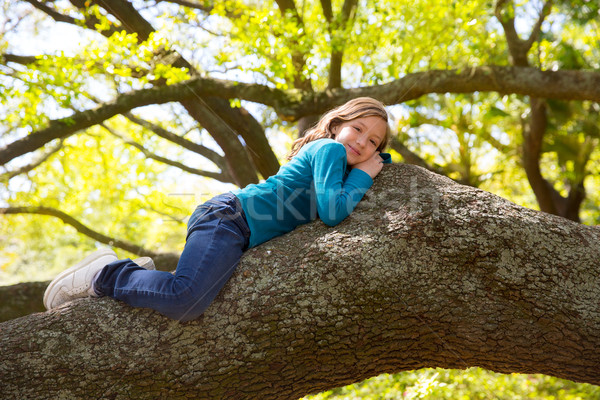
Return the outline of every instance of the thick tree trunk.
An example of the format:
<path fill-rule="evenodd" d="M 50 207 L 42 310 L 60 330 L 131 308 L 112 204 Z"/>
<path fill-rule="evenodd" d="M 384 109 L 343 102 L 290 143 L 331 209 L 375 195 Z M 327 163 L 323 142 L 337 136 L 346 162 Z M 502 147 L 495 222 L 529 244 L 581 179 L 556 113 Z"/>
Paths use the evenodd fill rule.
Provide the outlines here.
<path fill-rule="evenodd" d="M 370 192 L 346 221 L 332 229 L 317 221 L 249 251 L 223 291 L 200 319 L 182 325 L 149 310 L 135 309 L 111 299 L 81 300 L 50 312 L 35 314 L 0 324 L 0 353 L 0 398 L 131 398 L 292 399 L 378 374 L 427 367 L 463 368 L 477 366 L 500 372 L 541 373 L 600 385 L 600 230 L 551 215 L 526 209 L 483 191 L 457 184 L 414 165 L 386 166 Z"/>
<path fill-rule="evenodd" d="M 0 287 L 0 322 L 18 318 L 32 313 L 46 311 L 42 301 L 44 292 L 49 282 L 27 282 L 13 285 Z"/>

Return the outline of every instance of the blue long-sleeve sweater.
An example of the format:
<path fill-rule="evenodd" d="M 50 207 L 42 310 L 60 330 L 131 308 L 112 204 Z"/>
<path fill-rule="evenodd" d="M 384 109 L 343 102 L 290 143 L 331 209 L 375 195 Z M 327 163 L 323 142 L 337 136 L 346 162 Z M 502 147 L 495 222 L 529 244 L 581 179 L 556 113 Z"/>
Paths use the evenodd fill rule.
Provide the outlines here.
<path fill-rule="evenodd" d="M 373 183 L 372 178 L 364 171 L 357 169 L 347 170 L 346 150 L 342 144 L 330 139 L 319 139 L 304 145 L 296 156 L 286 164 L 282 166 L 276 175 L 270 177 L 263 183 L 249 185 L 241 190 L 233 191 L 240 200 L 251 232 L 249 247 L 254 247 L 272 238 L 291 231 L 299 225 L 309 222 L 317 217 L 330 226 L 336 225 L 349 215 Z M 385 163 L 391 162 L 389 154 L 381 153 Z"/>

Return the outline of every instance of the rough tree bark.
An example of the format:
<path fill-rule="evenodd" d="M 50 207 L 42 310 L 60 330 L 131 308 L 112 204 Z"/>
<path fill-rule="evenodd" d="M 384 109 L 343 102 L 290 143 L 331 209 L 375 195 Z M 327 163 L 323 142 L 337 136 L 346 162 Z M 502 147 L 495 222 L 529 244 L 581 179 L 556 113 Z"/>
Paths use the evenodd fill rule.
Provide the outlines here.
<path fill-rule="evenodd" d="M 111 299 L 81 300 L 50 312 L 35 314 L 0 324 L 0 398 L 163 398 L 292 399 L 385 372 L 395 372 L 425 367 L 464 368 L 477 365 L 498 372 L 541 373 L 600 385 L 600 244 L 600 230 L 520 206 L 475 188 L 460 185 L 417 166 L 395 165 L 385 168 L 355 212 L 335 229 L 316 221 L 249 251 L 216 301 L 200 319 L 182 325 L 147 309 L 135 309 Z"/>

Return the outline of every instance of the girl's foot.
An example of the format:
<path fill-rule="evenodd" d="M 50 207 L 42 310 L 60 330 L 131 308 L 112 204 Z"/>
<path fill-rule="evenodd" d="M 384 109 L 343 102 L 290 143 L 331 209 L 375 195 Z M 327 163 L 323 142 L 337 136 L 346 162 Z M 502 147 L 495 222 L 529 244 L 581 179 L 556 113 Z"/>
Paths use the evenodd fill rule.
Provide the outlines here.
<path fill-rule="evenodd" d="M 92 289 L 92 280 L 103 267 L 112 262 L 118 259 L 115 252 L 109 249 L 101 249 L 89 255 L 79 263 L 59 274 L 49 285 L 45 292 L 43 300 L 44 306 L 49 310 L 57 307 L 69 301 L 85 297 L 99 297 Z"/>
<path fill-rule="evenodd" d="M 147 270 L 156 270 L 155 265 L 151 257 L 140 257 L 133 260 L 133 262 L 139 266 Z"/>

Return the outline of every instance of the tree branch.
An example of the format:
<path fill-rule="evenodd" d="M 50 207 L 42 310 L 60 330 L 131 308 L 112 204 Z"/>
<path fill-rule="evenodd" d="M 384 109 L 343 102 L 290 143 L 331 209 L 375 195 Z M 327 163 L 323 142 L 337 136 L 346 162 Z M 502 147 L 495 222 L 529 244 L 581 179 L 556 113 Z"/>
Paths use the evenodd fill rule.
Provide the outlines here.
<path fill-rule="evenodd" d="M 322 9 L 323 14 L 328 24 L 331 24 L 333 17 L 333 13 L 332 9 L 331 0 L 320 0 L 320 2 Z"/>
<path fill-rule="evenodd" d="M 8 62 L 11 62 L 23 65 L 27 65 L 35 63 L 38 59 L 37 57 L 33 56 L 25 56 L 6 53 L 5 53 L 1 55 L 2 63 L 4 64 Z"/>
<path fill-rule="evenodd" d="M 600 141 L 598 138 L 594 138 L 594 134 L 584 131 L 586 138 L 580 149 L 575 168 L 575 179 L 568 182 L 569 193 L 566 200 L 562 205 L 560 211 L 560 215 L 577 222 L 580 222 L 579 214 L 581 206 L 586 197 L 585 180 L 590 173 L 585 166 L 590 162 L 590 157 Z"/>
<path fill-rule="evenodd" d="M 66 224 L 70 225 L 75 228 L 78 232 L 83 234 L 101 243 L 117 247 L 137 255 L 155 257 L 160 254 L 129 242 L 122 240 L 113 238 L 100 233 L 86 226 L 73 217 L 61 211 L 54 208 L 42 206 L 25 206 L 21 207 L 12 206 L 0 208 L 0 214 L 8 215 L 15 214 L 32 214 L 52 216 L 60 219 Z"/>
<path fill-rule="evenodd" d="M 534 42 L 538 40 L 541 30 L 542 25 L 545 19 L 550 13 L 552 6 L 553 0 L 546 0 L 541 11 L 537 21 L 532 30 L 528 39 L 526 39 L 526 44 L 529 50 Z"/>
<path fill-rule="evenodd" d="M 182 101 L 182 104 L 194 119 L 196 119 L 211 135 L 225 154 L 225 160 L 227 163 L 227 168 L 237 186 L 244 187 L 249 184 L 258 182 L 258 179 L 255 166 L 251 161 L 246 149 L 239 140 L 238 133 L 226 121 L 227 115 L 233 114 L 237 116 L 240 111 L 232 109 L 228 101 L 213 97 L 209 97 L 203 98 L 197 95 L 193 98 L 188 100 Z"/>
<path fill-rule="evenodd" d="M 600 276 L 596 267 L 600 258 L 600 230 L 525 208 L 475 188 L 462 186 L 414 165 L 386 165 L 367 195 L 348 219 L 332 229 L 318 220 L 246 252 L 234 275 L 202 317 L 182 325 L 148 309 L 134 308 L 108 298 L 78 300 L 52 311 L 5 322 L 0 327 L 1 370 L 3 378 L 0 393 L 1 398 L 130 398 L 134 393 L 136 398 L 269 399 L 293 399 L 381 374 L 428 367 L 459 368 L 478 366 L 498 372 L 540 373 L 600 385 L 600 308 Z"/>
<path fill-rule="evenodd" d="M 60 13 L 48 6 L 44 3 L 36 0 L 24 0 L 29 3 L 37 9 L 43 12 L 49 16 L 53 19 L 58 22 L 62 22 L 74 25 L 79 25 L 77 20 L 74 18 Z"/>
<path fill-rule="evenodd" d="M 292 53 L 292 63 L 297 74 L 294 77 L 293 88 L 300 89 L 306 91 L 312 91 L 312 84 L 310 79 L 305 79 L 302 72 L 306 64 L 306 57 L 307 55 L 298 49 L 298 40 L 296 37 L 292 42 L 291 46 L 295 48 Z M 295 19 L 297 23 L 301 28 L 305 25 L 302 18 L 299 14 L 295 4 L 294 0 L 275 0 L 282 16 L 284 18 L 288 15 Z M 299 36 L 305 36 L 305 28 Z"/>
<path fill-rule="evenodd" d="M 545 96 L 530 96 L 530 114 L 528 124 L 523 126 L 523 162 L 528 180 L 541 210 L 556 215 L 567 216 L 567 209 L 572 219 L 579 222 L 579 213 L 572 214 L 567 206 L 569 199 L 562 196 L 549 181 L 544 178 L 540 169 L 540 159 L 542 152 L 543 139 L 547 128 L 547 118 Z M 512 64 L 516 66 L 528 66 L 527 54 L 540 33 L 542 23 L 551 10 L 552 0 L 546 0 L 538 19 L 532 30 L 530 37 L 526 40 L 520 39 L 516 31 L 514 16 L 502 16 L 502 11 L 508 0 L 497 0 L 495 12 L 504 29 Z M 577 204 L 579 197 L 573 197 L 573 204 Z M 583 195 L 584 191 L 576 196 Z"/>
<path fill-rule="evenodd" d="M 0 164 L 3 165 L 15 158 L 41 147 L 50 141 L 59 138 L 65 138 L 80 130 L 85 129 L 98 124 L 118 114 L 124 113 L 141 106 L 152 104 L 162 104 L 172 101 L 183 101 L 203 95 L 218 95 L 223 88 L 220 84 L 220 89 L 206 91 L 198 89 L 195 84 L 185 83 L 181 84 L 140 90 L 118 96 L 113 102 L 102 104 L 94 109 L 75 113 L 70 117 L 50 121 L 46 128 L 29 135 L 12 143 L 0 150 Z M 234 85 L 229 88 L 235 92 Z M 269 91 L 275 90 L 264 87 Z M 180 91 L 184 90 L 185 94 Z"/>
<path fill-rule="evenodd" d="M 0 175 L 0 182 L 4 182 L 8 181 L 14 177 L 23 174 L 27 173 L 31 171 L 49 159 L 50 157 L 61 149 L 62 149 L 63 141 L 61 140 L 58 144 L 40 155 L 34 160 L 30 163 L 19 168 L 13 171 L 8 171 Z"/>
<path fill-rule="evenodd" d="M 194 9 L 198 9 L 206 13 L 206 14 L 210 14 L 214 8 L 212 5 L 207 7 L 206 2 L 202 2 L 202 3 L 184 0 L 158 0 L 155 2 L 160 3 L 171 3 L 180 5 L 185 7 Z"/>
<path fill-rule="evenodd" d="M 149 130 L 156 134 L 156 135 L 174 143 L 186 149 L 196 153 L 206 158 L 214 163 L 222 170 L 226 170 L 226 163 L 223 157 L 218 153 L 204 146 L 191 141 L 183 137 L 171 132 L 156 124 L 138 117 L 131 113 L 128 112 L 123 115 L 132 122 Z"/>
<path fill-rule="evenodd" d="M 126 0 L 92 0 L 92 3 L 97 4 L 119 20 L 124 28 L 130 33 L 138 33 L 138 41 L 146 41 L 154 30 L 151 24 L 145 19 L 144 19 L 130 2 Z M 86 9 L 87 7 L 88 0 L 70 0 L 72 4 L 81 9 Z"/>
<path fill-rule="evenodd" d="M 9 144 L 0 150 L 0 165 L 43 146 L 51 140 L 67 137 L 78 131 L 98 124 L 118 114 L 122 114 L 135 108 L 151 104 L 162 104 L 173 101 L 183 101 L 188 99 L 209 96 L 224 98 L 238 98 L 271 106 L 287 120 L 296 120 L 303 116 L 323 113 L 330 108 L 359 96 L 369 96 L 377 98 L 387 104 L 398 104 L 431 93 L 465 93 L 493 91 L 503 94 L 512 93 L 537 97 L 567 100 L 588 100 L 600 102 L 600 72 L 579 70 L 541 71 L 534 68 L 485 66 L 464 70 L 444 70 L 413 73 L 387 84 L 349 89 L 337 89 L 316 93 L 309 93 L 296 90 L 281 90 L 262 85 L 199 77 L 188 81 L 172 85 L 139 90 L 119 95 L 113 102 L 103 104 L 96 108 L 76 113 L 69 117 L 50 121 L 47 127 Z"/>
<path fill-rule="evenodd" d="M 63 22 L 80 27 L 82 25 L 101 34 L 106 37 L 109 37 L 121 30 L 117 27 L 111 26 L 110 28 L 102 31 L 97 30 L 96 26 L 101 22 L 94 16 L 92 16 L 81 21 L 69 16 L 60 13 L 47 6 L 46 4 L 36 0 L 24 0 L 26 1 L 58 22 Z"/>
<path fill-rule="evenodd" d="M 546 104 L 543 99 L 535 98 L 531 98 L 530 114 L 528 123 L 523 130 L 523 162 L 527 177 L 541 210 L 548 213 L 558 215 L 557 205 L 555 202 L 555 198 L 560 195 L 548 181 L 542 176 L 539 163 L 542 152 L 543 138 L 545 134 L 547 126 Z"/>
<path fill-rule="evenodd" d="M 538 18 L 527 40 L 521 39 L 516 31 L 515 25 L 514 10 L 506 11 L 507 3 L 513 7 L 512 0 L 498 0 L 495 7 L 495 15 L 503 27 L 511 59 L 511 65 L 524 67 L 529 65 L 527 55 L 533 44 L 539 36 L 542 24 L 545 19 L 550 13 L 552 5 L 552 0 L 546 0 Z M 506 14 L 512 12 L 511 16 Z"/>
<path fill-rule="evenodd" d="M 34 313 L 46 311 L 42 301 L 44 292 L 50 282 L 27 282 L 8 286 L 0 286 L 0 322 L 2 322 L 17 318 Z"/>
<path fill-rule="evenodd" d="M 243 114 L 241 110 L 232 108 L 226 100 L 209 96 L 201 96 L 195 92 L 195 96 L 182 99 L 181 103 L 191 116 L 199 122 L 212 136 L 224 152 L 227 165 L 223 170 L 227 170 L 235 183 L 242 187 L 248 184 L 258 182 L 255 165 L 251 161 L 246 149 L 239 140 L 238 135 L 226 121 L 230 119 L 241 119 L 246 121 L 253 118 L 249 113 Z M 145 40 L 155 30 L 133 6 L 128 0 L 96 0 L 96 2 L 122 22 L 129 32 L 136 32 L 139 40 Z M 178 67 L 187 68 L 193 76 L 198 75 L 193 66 L 177 52 L 165 52 L 158 57 L 172 58 L 172 60 L 162 62 Z M 262 158 L 272 163 L 275 158 L 270 145 Z M 83 8 L 86 0 L 70 0 Z M 254 124 L 249 125 L 250 128 L 258 123 L 254 120 Z M 256 146 L 256 143 L 251 143 L 249 147 Z"/>
<path fill-rule="evenodd" d="M 342 64 L 344 52 L 344 46 L 337 44 L 334 39 L 333 47 L 330 58 L 330 62 L 328 88 L 331 89 L 341 87 L 342 78 L 341 75 Z M 336 35 L 336 31 L 345 31 L 350 28 L 348 22 L 353 20 L 353 17 L 356 11 L 358 0 L 345 0 L 342 7 L 339 18 L 335 20 L 334 26 L 329 25 L 330 34 L 332 38 Z"/>
<path fill-rule="evenodd" d="M 262 103 L 273 107 L 279 113 L 294 119 L 300 116 L 321 113 L 336 105 L 340 105 L 355 97 L 366 96 L 377 98 L 387 104 L 398 104 L 432 93 L 450 93 L 497 92 L 501 94 L 518 94 L 536 97 L 570 100 L 583 100 L 600 101 L 600 72 L 575 70 L 541 71 L 535 68 L 521 67 L 482 66 L 457 70 L 433 70 L 408 74 L 401 78 L 385 84 L 349 89 L 334 89 L 329 91 L 296 95 L 289 91 L 275 95 L 270 99 L 265 98 Z"/>
<path fill-rule="evenodd" d="M 279 162 L 269 143 L 262 125 L 244 108 L 231 109 L 230 107 L 224 107 L 220 115 L 228 126 L 241 136 L 245 143 L 245 148 L 249 156 L 259 172 L 265 179 L 272 175 L 276 174 L 280 167 Z"/>
<path fill-rule="evenodd" d="M 2 64 L 6 64 L 7 62 L 11 62 L 27 66 L 38 62 L 45 59 L 52 59 L 56 56 L 43 54 L 38 56 L 28 56 L 9 54 L 1 54 L 0 59 Z M 136 78 L 141 78 L 148 75 L 149 71 L 142 69 L 139 65 L 134 67 L 129 67 L 130 71 L 131 77 Z M 105 71 L 104 64 L 99 62 L 94 62 L 93 66 L 99 70 Z M 77 58 L 70 58 L 64 57 L 72 63 L 83 63 L 84 60 Z M 124 59 L 122 65 L 129 66 Z"/>
<path fill-rule="evenodd" d="M 186 172 L 196 175 L 208 177 L 226 183 L 234 183 L 230 176 L 224 172 L 214 172 L 193 168 L 181 163 L 158 155 L 149 151 L 143 146 L 129 138 L 125 137 L 104 124 L 100 125 L 117 138 L 121 139 L 125 143 L 137 149 L 148 158 L 180 169 Z"/>
<path fill-rule="evenodd" d="M 560 194 L 551 182 L 544 178 L 540 169 L 540 161 L 542 153 L 543 139 L 548 124 L 547 107 L 546 102 L 542 99 L 530 98 L 531 109 L 528 124 L 523 126 L 523 162 L 527 177 L 541 210 L 570 219 L 576 222 L 580 222 L 579 212 L 581 204 L 585 198 L 586 193 L 584 185 L 585 175 L 585 166 L 593 148 L 585 144 L 582 145 L 582 150 L 589 153 L 583 155 L 581 170 L 575 174 L 576 178 L 567 182 L 568 192 L 566 197 Z"/>
<path fill-rule="evenodd" d="M 200 10 L 208 14 L 212 12 L 215 7 L 211 5 L 207 5 L 207 2 L 205 1 L 201 3 L 184 0 L 157 0 L 157 3 L 171 3 L 180 5 L 186 7 Z M 241 14 L 240 10 L 230 6 L 229 2 L 225 6 L 225 16 L 231 19 L 239 18 Z"/>
<path fill-rule="evenodd" d="M 403 158 L 405 163 L 418 166 L 446 177 L 446 173 L 441 169 L 437 167 L 431 165 L 418 155 L 412 151 L 407 147 L 396 137 L 391 138 L 390 146 L 393 150 L 399 153 Z"/>

